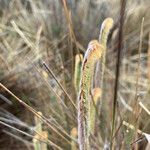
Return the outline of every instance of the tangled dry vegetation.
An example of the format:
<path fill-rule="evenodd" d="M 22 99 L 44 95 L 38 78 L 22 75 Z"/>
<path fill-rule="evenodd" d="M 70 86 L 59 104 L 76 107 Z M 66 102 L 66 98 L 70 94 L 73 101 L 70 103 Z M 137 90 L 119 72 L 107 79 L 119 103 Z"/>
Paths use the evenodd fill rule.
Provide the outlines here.
<path fill-rule="evenodd" d="M 123 0 L 97 0 L 93 1 L 87 0 L 54 0 L 1 0 L 0 3 L 0 134 L 0 149 L 4 150 L 15 149 L 43 150 L 50 149 L 70 149 L 74 150 L 81 149 L 145 149 L 149 150 L 150 116 L 150 46 L 150 4 L 149 0 L 138 0 L 126 1 L 126 7 Z M 104 32 L 106 18 L 113 19 L 113 25 L 110 31 Z M 89 51 L 97 49 L 100 50 L 103 49 L 102 55 L 98 53 L 94 54 Z M 98 40 L 90 43 L 87 50 L 88 43 L 94 39 Z M 86 60 L 92 57 L 92 63 Z M 120 55 L 117 53 L 120 49 Z"/>

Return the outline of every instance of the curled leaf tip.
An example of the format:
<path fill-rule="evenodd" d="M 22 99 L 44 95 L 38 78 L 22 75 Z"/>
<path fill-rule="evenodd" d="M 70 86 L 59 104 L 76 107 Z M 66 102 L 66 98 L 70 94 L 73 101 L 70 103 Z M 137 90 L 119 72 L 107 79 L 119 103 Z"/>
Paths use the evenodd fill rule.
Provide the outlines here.
<path fill-rule="evenodd" d="M 102 26 L 102 28 L 100 29 L 106 28 L 107 29 L 111 29 L 113 26 L 113 19 L 111 18 L 107 18 L 103 21 Z"/>
<path fill-rule="evenodd" d="M 112 18 L 106 18 L 103 22 L 101 26 L 100 35 L 99 36 L 99 40 L 100 44 L 101 44 L 106 48 L 107 41 L 108 35 L 113 26 L 114 23 Z"/>
<path fill-rule="evenodd" d="M 85 54 L 84 60 L 85 59 L 90 62 L 91 61 L 98 59 L 101 57 L 103 50 L 103 46 L 100 44 L 99 43 L 97 40 L 93 40 L 88 44 L 88 48 Z"/>

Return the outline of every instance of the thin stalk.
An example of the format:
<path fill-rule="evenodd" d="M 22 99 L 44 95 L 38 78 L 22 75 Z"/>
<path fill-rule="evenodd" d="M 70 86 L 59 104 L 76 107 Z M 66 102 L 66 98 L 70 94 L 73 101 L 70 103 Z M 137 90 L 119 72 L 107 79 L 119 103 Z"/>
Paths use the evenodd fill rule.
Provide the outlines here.
<path fill-rule="evenodd" d="M 39 139 L 39 138 L 34 137 L 34 136 L 27 133 L 21 130 L 9 125 L 4 122 L 0 121 L 0 125 L 1 124 L 16 131 L 29 137 L 34 138 L 39 141 L 43 142 L 55 147 L 56 148 L 60 150 L 62 150 L 62 148 L 61 148 L 55 144 L 51 141 L 47 139 L 47 141 Z"/>
<path fill-rule="evenodd" d="M 114 91 L 113 104 L 113 113 L 112 120 L 113 118 L 112 123 L 111 138 L 111 142 L 114 134 L 115 126 L 116 111 L 117 103 L 118 84 L 119 82 L 120 68 L 121 56 L 121 52 L 123 40 L 123 30 L 125 10 L 126 4 L 126 0 L 121 0 L 120 3 L 121 1 L 120 17 L 120 22 L 119 20 L 120 25 L 119 29 L 118 42 L 119 40 L 118 45 L 117 59 L 116 66 L 116 71 L 115 76 L 116 74 L 115 83 Z M 111 144 L 110 148 L 112 149 L 112 141 Z"/>
<path fill-rule="evenodd" d="M 43 115 L 38 114 L 38 111 L 37 111 L 30 106 L 20 99 L 15 95 L 8 89 L 3 85 L 0 83 L 0 87 L 2 87 L 4 89 L 12 96 L 21 104 L 36 116 L 44 122 L 42 123 L 44 123 L 49 127 L 56 133 L 60 136 L 67 142 L 70 144 L 70 141 L 65 137 L 55 128 L 51 125 L 49 120 Z M 71 138 L 70 135 L 68 135 L 64 130 L 62 131 L 61 129 L 61 133 L 62 132 L 67 136 L 70 138 Z"/>
<path fill-rule="evenodd" d="M 73 101 L 69 95 L 63 87 L 56 77 L 52 71 L 47 65 L 44 61 L 43 64 L 44 66 L 47 70 L 52 76 L 55 80 L 62 90 L 66 95 L 72 104 L 75 108 L 77 111 L 77 108 Z"/>

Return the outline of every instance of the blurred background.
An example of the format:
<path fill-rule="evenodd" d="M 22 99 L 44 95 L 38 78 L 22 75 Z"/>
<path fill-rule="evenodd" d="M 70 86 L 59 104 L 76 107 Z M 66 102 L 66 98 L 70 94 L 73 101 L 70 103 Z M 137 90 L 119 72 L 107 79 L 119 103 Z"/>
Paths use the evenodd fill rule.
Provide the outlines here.
<path fill-rule="evenodd" d="M 108 40 L 108 47 L 106 53 L 105 71 L 103 81 L 103 87 L 101 80 L 101 69 L 102 62 L 100 62 L 99 75 L 94 80 L 95 85 L 104 89 L 97 109 L 101 112 L 96 119 L 96 130 L 98 134 L 93 137 L 94 144 L 93 149 L 107 149 L 109 146 L 112 116 L 114 87 L 117 53 L 119 24 L 121 0 L 0 0 L 0 84 L 8 88 L 8 92 L 4 87 L 0 86 L 0 150 L 36 150 L 34 143 L 34 139 L 42 139 L 45 144 L 43 150 L 48 149 L 52 150 L 59 149 L 73 150 L 78 149 L 76 130 L 77 126 L 76 111 L 72 105 L 71 100 L 77 105 L 77 94 L 74 83 L 74 78 L 75 56 L 80 53 L 84 56 L 88 43 L 93 39 L 98 39 L 101 25 L 105 18 L 110 17 L 114 19 L 114 25 L 110 33 Z M 116 121 L 116 125 L 118 128 L 114 142 L 114 149 L 149 149 L 147 145 L 148 141 L 141 134 L 137 134 L 137 129 L 145 133 L 150 133 L 150 115 L 148 111 L 150 108 L 150 30 L 150 0 L 129 0 L 126 2 L 123 32 L 123 45 L 121 51 L 121 58 L 120 75 L 118 93 L 118 107 Z M 41 123 L 31 110 L 17 101 L 10 91 L 23 101 L 45 117 L 48 123 Z M 123 120 L 135 126 L 135 131 L 126 125 L 119 125 Z M 36 133 L 39 123 L 43 131 L 41 132 L 42 136 Z M 44 67 L 43 62 L 48 66 L 53 75 Z M 140 104 L 142 103 L 147 108 L 147 112 Z M 141 27 L 143 19 L 143 28 Z"/>

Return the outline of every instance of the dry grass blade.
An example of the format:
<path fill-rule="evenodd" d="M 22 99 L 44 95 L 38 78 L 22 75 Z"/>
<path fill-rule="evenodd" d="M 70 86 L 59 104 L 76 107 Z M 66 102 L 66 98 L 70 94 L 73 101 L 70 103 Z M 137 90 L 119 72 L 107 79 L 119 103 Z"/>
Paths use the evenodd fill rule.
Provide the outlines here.
<path fill-rule="evenodd" d="M 20 99 L 16 96 L 3 85 L 0 83 L 0 87 L 2 87 L 4 89 L 11 95 L 20 103 L 31 112 L 36 116 L 39 118 L 49 127 L 56 133 L 60 136 L 70 144 L 70 140 L 69 142 L 68 139 L 67 139 L 56 129 L 50 124 L 48 119 L 45 117 L 40 115 L 40 113 L 39 115 L 37 111 L 27 104 Z M 67 133 L 65 134 L 70 137 Z"/>
<path fill-rule="evenodd" d="M 55 144 L 51 141 L 49 140 L 45 141 L 44 139 L 44 141 L 40 139 L 35 137 L 35 136 L 29 134 L 21 130 L 7 124 L 1 121 L 0 120 L 0 124 L 5 125 L 3 126 L 9 127 L 9 128 L 14 130 L 20 133 L 32 138 L 36 138 L 36 140 L 38 140 L 42 142 L 46 143 L 60 150 L 62 150 L 62 148 L 61 148 Z M 42 138 L 44 136 L 40 134 L 39 134 Z"/>
<path fill-rule="evenodd" d="M 138 58 L 137 71 L 136 86 L 135 95 L 134 102 L 135 100 L 134 107 L 136 105 L 137 101 L 136 102 L 139 91 L 139 84 L 141 69 L 141 55 L 142 45 L 143 31 L 144 17 L 142 20 L 141 27 L 140 36 L 140 40 L 138 52 Z"/>
<path fill-rule="evenodd" d="M 141 109 L 145 110 L 145 111 L 150 117 L 150 112 L 142 102 L 139 102 L 139 105 L 143 108 Z"/>
<path fill-rule="evenodd" d="M 29 150 L 31 150 L 31 147 L 33 147 L 33 144 L 19 136 L 5 130 L 3 130 L 4 133 L 10 136 L 11 136 L 16 139 L 24 143 L 25 145 L 28 149 Z"/>
<path fill-rule="evenodd" d="M 0 123 L 0 149 L 12 149 L 19 150 L 30 149 L 56 149 L 57 146 L 65 150 L 75 150 L 79 149 L 86 150 L 111 149 L 130 149 L 132 147 L 137 150 L 146 148 L 146 138 L 140 143 L 142 135 L 138 134 L 138 128 L 149 135 L 150 127 L 150 110 L 149 108 L 150 90 L 150 15 L 149 0 L 72 0 L 0 0 L 0 94 L 0 121 L 31 135 L 27 136 L 17 130 L 8 128 Z M 97 45 L 101 45 L 102 56 L 98 56 L 100 52 L 95 54 L 90 51 L 96 51 Z M 101 90 L 102 95 L 94 95 L 95 87 Z M 130 124 L 128 128 L 124 127 L 123 122 L 125 120 Z M 89 44 L 90 40 L 96 38 L 97 41 L 93 41 Z M 144 23 L 140 23 L 144 17 Z M 34 117 L 38 119 L 35 123 Z M 85 54 L 84 60 L 81 58 Z M 43 114 L 38 114 L 39 110 Z M 134 130 L 129 128 L 134 126 Z M 48 140 L 53 142 L 49 144 Z M 45 66 L 42 61 L 46 62 Z M 45 146 L 41 148 L 41 144 Z"/>
<path fill-rule="evenodd" d="M 141 24 L 140 36 L 140 40 L 138 52 L 138 60 L 137 69 L 137 73 L 136 84 L 135 95 L 133 103 L 133 112 L 134 112 L 136 116 L 135 118 L 137 118 L 136 124 L 136 128 L 138 128 L 139 124 L 139 120 L 138 122 L 139 117 L 138 115 L 140 110 L 138 108 L 137 102 L 138 98 L 138 94 L 140 90 L 139 87 L 139 82 L 141 78 L 141 55 L 142 45 L 143 35 L 143 31 L 144 19 L 143 17 Z M 139 138 L 138 137 L 137 132 L 135 135 L 135 139 Z M 138 149 L 138 145 L 136 143 L 136 149 Z"/>
<path fill-rule="evenodd" d="M 150 33 L 149 31 L 148 44 L 148 65 L 147 63 L 148 69 L 148 78 L 150 82 Z"/>
<path fill-rule="evenodd" d="M 44 66 L 47 70 L 52 76 L 55 80 L 62 90 L 66 95 L 72 104 L 75 108 L 77 111 L 77 108 L 73 101 L 66 91 L 61 84 L 57 79 L 53 72 L 52 71 L 47 65 L 44 61 L 43 64 Z"/>

